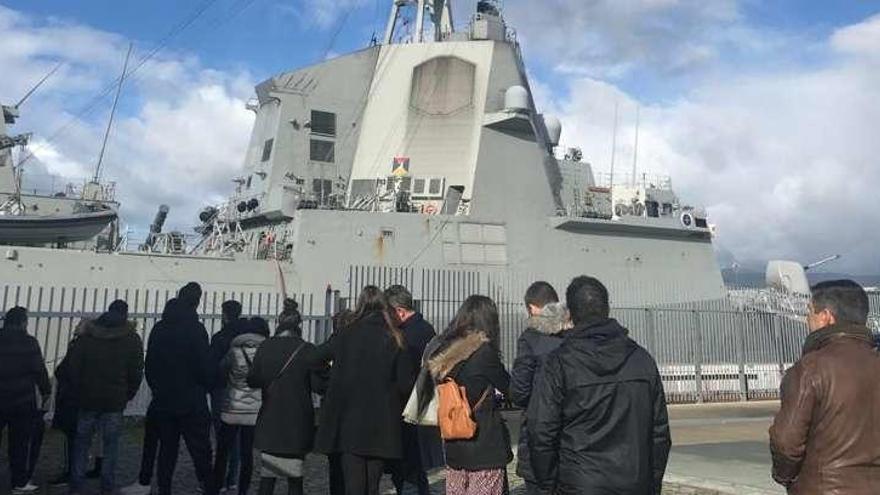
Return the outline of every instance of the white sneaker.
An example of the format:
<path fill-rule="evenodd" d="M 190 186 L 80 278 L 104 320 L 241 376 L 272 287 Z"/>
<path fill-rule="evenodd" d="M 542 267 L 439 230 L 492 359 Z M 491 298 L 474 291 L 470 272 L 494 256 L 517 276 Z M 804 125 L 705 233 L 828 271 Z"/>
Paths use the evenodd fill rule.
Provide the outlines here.
<path fill-rule="evenodd" d="M 13 495 L 25 494 L 34 493 L 38 491 L 39 487 L 31 483 L 29 480 L 24 486 L 18 487 L 13 487 L 12 491 Z"/>
<path fill-rule="evenodd" d="M 151 485 L 143 485 L 138 482 L 132 484 L 127 486 L 120 489 L 120 493 L 123 495 L 150 495 L 152 491 Z"/>

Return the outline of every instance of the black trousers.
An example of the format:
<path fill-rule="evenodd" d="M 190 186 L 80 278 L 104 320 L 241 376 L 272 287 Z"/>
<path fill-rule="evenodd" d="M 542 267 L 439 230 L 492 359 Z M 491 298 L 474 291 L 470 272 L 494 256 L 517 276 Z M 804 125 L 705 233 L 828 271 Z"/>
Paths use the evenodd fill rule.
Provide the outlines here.
<path fill-rule="evenodd" d="M 345 495 L 345 484 L 342 470 L 341 455 L 338 453 L 328 454 L 329 474 L 329 489 L 330 495 Z"/>
<path fill-rule="evenodd" d="M 255 431 L 255 426 L 233 425 L 221 422 L 217 435 L 217 453 L 214 465 L 214 487 L 222 487 L 227 473 L 228 457 L 232 450 L 237 436 L 240 438 L 240 462 L 238 482 L 238 490 L 240 495 L 246 494 L 251 482 L 253 471 L 253 447 Z"/>
<path fill-rule="evenodd" d="M 63 474 L 69 477 L 73 472 L 73 465 L 76 454 L 75 448 L 76 432 L 75 430 L 61 430 L 64 436 L 65 450 L 65 462 Z"/>
<path fill-rule="evenodd" d="M 138 481 L 141 485 L 146 486 L 151 484 L 157 454 L 159 449 L 160 435 L 159 423 L 156 418 L 154 413 L 152 413 L 148 410 L 145 420 L 145 428 L 143 442 L 140 472 Z"/>
<path fill-rule="evenodd" d="M 542 489 L 538 484 L 526 481 L 524 483 L 526 491 L 526 495 L 549 495 L 552 491 L 548 489 Z"/>
<path fill-rule="evenodd" d="M 341 465 L 344 479 L 345 489 L 345 495 L 379 495 L 379 485 L 384 465 L 384 459 L 364 457 L 352 454 L 344 453 L 341 456 Z"/>
<path fill-rule="evenodd" d="M 392 461 L 390 461 L 392 480 L 398 495 L 402 495 L 405 481 L 415 485 L 419 495 L 430 495 L 430 489 L 426 473 L 422 465 L 422 455 L 419 443 L 418 430 L 418 426 L 403 423 L 402 428 L 402 434 L 404 458 Z"/>
<path fill-rule="evenodd" d="M 27 480 L 33 479 L 34 472 L 39 461 L 46 427 L 44 419 L 45 411 L 37 410 L 33 417 L 28 446 L 27 469 Z"/>
<path fill-rule="evenodd" d="M 211 464 L 212 456 L 212 450 L 210 442 L 210 417 L 207 411 L 182 415 L 157 414 L 157 418 L 160 441 L 158 461 L 158 486 L 160 495 L 170 495 L 173 476 L 177 460 L 180 439 L 182 436 L 193 462 L 198 480 L 204 487 L 205 493 L 212 495 L 216 493 L 213 483 Z"/>
<path fill-rule="evenodd" d="M 22 412 L 16 411 L 4 412 L 0 411 L 0 439 L 4 429 L 8 429 L 8 453 L 12 484 L 12 488 L 24 486 L 28 481 L 28 461 L 30 434 L 33 424 L 34 411 L 26 411 Z"/>

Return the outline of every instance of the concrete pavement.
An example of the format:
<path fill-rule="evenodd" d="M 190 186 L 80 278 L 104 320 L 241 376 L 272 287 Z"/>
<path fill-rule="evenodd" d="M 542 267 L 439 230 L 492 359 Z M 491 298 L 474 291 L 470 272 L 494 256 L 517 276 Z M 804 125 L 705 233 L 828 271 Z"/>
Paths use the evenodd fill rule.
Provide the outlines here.
<path fill-rule="evenodd" d="M 668 495 L 686 494 L 715 495 L 720 494 L 757 495 L 785 493 L 770 479 L 770 460 L 767 442 L 767 431 L 779 402 L 751 402 L 743 403 L 670 406 L 670 419 L 673 438 L 673 448 L 668 468 L 664 493 Z M 65 488 L 45 489 L 45 482 L 58 472 L 63 458 L 63 446 L 61 438 L 56 432 L 47 432 L 43 453 L 34 481 L 43 487 L 39 493 L 57 495 L 66 494 Z M 141 425 L 134 423 L 127 427 L 120 446 L 121 454 L 117 478 L 120 485 L 128 484 L 135 478 L 140 458 Z M 323 456 L 309 456 L 306 463 L 306 492 L 310 494 L 327 494 L 326 462 Z M 188 455 L 182 448 L 175 480 L 175 493 L 187 494 L 196 493 L 195 478 Z M 0 454 L 0 494 L 9 493 L 8 461 L 3 448 Z M 442 469 L 430 474 L 433 495 L 443 494 L 444 480 Z M 515 475 L 515 462 L 509 465 L 512 495 L 524 495 L 522 483 Z M 520 412 L 506 413 L 515 446 L 518 437 Z M 383 493 L 394 493 L 387 479 L 383 483 Z M 278 487 L 279 494 L 285 488 Z M 250 492 L 257 493 L 255 487 Z"/>

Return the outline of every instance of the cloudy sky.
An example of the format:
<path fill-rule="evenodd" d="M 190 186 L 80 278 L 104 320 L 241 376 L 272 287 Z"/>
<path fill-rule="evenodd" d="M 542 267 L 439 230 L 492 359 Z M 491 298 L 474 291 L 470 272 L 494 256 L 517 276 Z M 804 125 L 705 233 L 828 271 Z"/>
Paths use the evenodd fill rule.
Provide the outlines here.
<path fill-rule="evenodd" d="M 615 104 L 620 115 L 617 161 L 631 167 L 636 108 L 641 117 L 638 165 L 641 172 L 671 175 L 676 189 L 686 201 L 707 206 L 719 233 L 718 244 L 742 263 L 780 257 L 807 262 L 837 252 L 845 257 L 830 269 L 865 274 L 880 274 L 880 207 L 877 203 L 880 171 L 880 0 L 863 0 L 505 0 L 506 18 L 519 35 L 541 110 L 561 116 L 564 144 L 580 147 L 599 172 L 609 168 Z M 34 132 L 30 177 L 36 184 L 46 172 L 77 179 L 92 174 L 113 94 L 108 90 L 119 73 L 128 42 L 134 42 L 134 63 L 159 47 L 158 54 L 140 67 L 128 83 L 105 161 L 107 179 L 116 180 L 126 220 L 142 231 L 160 202 L 173 206 L 170 222 L 179 227 L 192 225 L 198 207 L 222 200 L 242 163 L 253 115 L 243 108 L 255 83 L 279 72 L 364 46 L 382 29 L 390 0 L 160 0 L 122 3 L 105 0 L 0 0 L 0 101 L 15 103 L 33 83 L 60 61 L 64 66 L 25 106 L 15 132 Z M 463 21 L 475 5 L 475 0 L 455 3 L 456 16 Z"/>

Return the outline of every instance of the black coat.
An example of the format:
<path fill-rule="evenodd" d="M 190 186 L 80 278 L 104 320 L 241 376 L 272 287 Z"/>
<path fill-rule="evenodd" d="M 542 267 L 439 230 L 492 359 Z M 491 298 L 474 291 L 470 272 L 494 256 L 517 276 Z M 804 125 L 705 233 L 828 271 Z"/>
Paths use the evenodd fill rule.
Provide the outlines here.
<path fill-rule="evenodd" d="M 22 330 L 3 328 L 0 332 L 0 412 L 7 413 L 27 412 L 37 410 L 37 389 L 45 398 L 51 394 L 51 387 L 47 371 L 39 345 L 36 339 Z"/>
<path fill-rule="evenodd" d="M 315 428 L 312 395 L 316 378 L 311 366 L 315 359 L 316 347 L 297 336 L 277 336 L 264 341 L 257 352 L 248 379 L 248 385 L 253 388 L 262 390 L 262 403 L 257 420 L 254 447 L 260 451 L 284 457 L 302 457 L 312 449 Z M 302 346 L 280 378 L 278 375 L 292 354 Z"/>
<path fill-rule="evenodd" d="M 402 468 L 407 479 L 419 472 L 443 465 L 443 448 L 438 427 L 403 424 L 403 461 Z M 421 370 L 426 347 L 437 336 L 434 327 L 424 319 L 420 313 L 416 313 L 400 325 L 405 339 L 407 351 L 411 361 L 413 370 L 418 374 Z"/>
<path fill-rule="evenodd" d="M 527 328 L 519 337 L 517 345 L 517 353 L 511 375 L 510 400 L 516 407 L 527 408 L 532 394 L 534 381 L 547 356 L 561 344 L 563 340 L 559 333 L 545 333 L 533 328 Z M 527 411 L 523 412 L 517 454 L 517 462 L 516 473 L 525 480 L 532 483 L 536 482 L 532 469 L 528 446 L 528 422 Z"/>
<path fill-rule="evenodd" d="M 55 368 L 56 387 L 54 403 L 54 412 L 52 418 L 52 427 L 64 432 L 71 432 L 75 434 L 78 420 L 78 401 L 70 375 L 69 370 L 69 362 L 68 357 L 74 353 L 74 348 L 80 340 L 77 336 L 69 342 L 66 355 Z"/>
<path fill-rule="evenodd" d="M 425 348 L 430 341 L 436 336 L 436 332 L 433 326 L 423 318 L 421 313 L 416 312 L 404 322 L 400 326 L 406 345 L 406 350 L 411 362 L 411 368 L 417 372 L 420 369 Z"/>
<path fill-rule="evenodd" d="M 410 360 L 404 349 L 400 348 L 385 327 L 386 323 L 381 313 L 373 312 L 341 330 L 319 348 L 318 361 L 332 361 L 329 385 L 321 410 L 315 446 L 317 451 L 323 453 L 348 453 L 368 457 L 396 459 L 402 456 L 401 419 L 403 407 L 412 387 L 414 376 Z"/>
<path fill-rule="evenodd" d="M 195 414 L 208 414 L 207 393 L 211 390 L 216 372 L 213 361 L 210 356 L 208 336 L 194 309 L 178 304 L 168 311 L 167 315 L 154 326 L 149 338 L 146 359 L 146 378 L 153 394 L 151 410 L 158 414 L 184 415 Z"/>
<path fill-rule="evenodd" d="M 112 313 L 106 313 L 96 320 L 83 322 L 82 334 L 77 339 L 77 344 L 72 347 L 65 359 L 67 368 L 67 383 L 72 386 L 80 410 L 96 412 L 122 412 L 130 400 L 134 398 L 138 391 L 143 378 L 144 360 L 143 342 L 136 332 L 134 323 Z"/>
<path fill-rule="evenodd" d="M 442 380 L 444 376 L 452 377 L 459 386 L 465 387 L 477 426 L 477 432 L 474 438 L 466 440 L 445 441 L 446 462 L 449 467 L 471 471 L 503 468 L 514 458 L 511 449 L 509 432 L 494 399 L 495 389 L 505 395 L 509 393 L 510 377 L 501 360 L 500 352 L 487 341 L 475 341 L 476 334 L 470 336 L 459 339 L 441 348 L 439 353 L 430 359 L 430 366 L 435 369 L 452 367 L 449 373 L 434 373 L 435 377 Z M 473 410 L 485 392 L 486 397 L 477 409 Z M 439 363 L 445 360 L 450 363 L 446 364 Z"/>
<path fill-rule="evenodd" d="M 601 320 L 569 330 L 562 345 L 548 356 L 536 383 L 529 407 L 529 444 L 533 469 L 539 484 L 546 488 L 556 485 L 557 494 L 608 493 L 630 495 L 659 494 L 671 443 L 663 386 L 654 360 L 643 348 L 627 337 L 627 331 L 614 320 Z"/>

